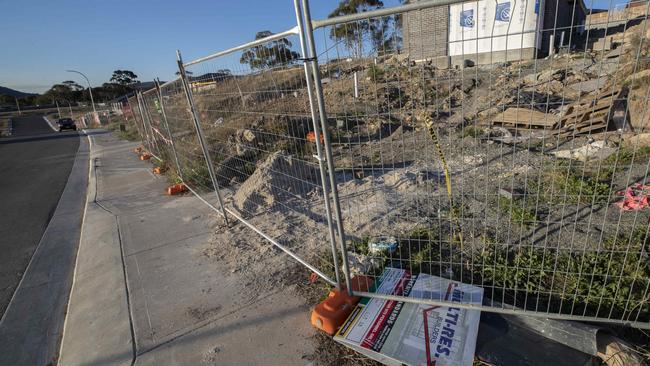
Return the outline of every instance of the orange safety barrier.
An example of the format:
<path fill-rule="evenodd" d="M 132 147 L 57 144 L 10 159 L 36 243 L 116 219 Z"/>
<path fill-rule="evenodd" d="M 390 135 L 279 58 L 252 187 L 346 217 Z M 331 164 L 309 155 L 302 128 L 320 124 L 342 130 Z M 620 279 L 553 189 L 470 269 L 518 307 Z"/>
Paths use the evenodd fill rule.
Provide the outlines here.
<path fill-rule="evenodd" d="M 175 195 L 188 191 L 188 189 L 183 183 L 179 183 L 171 186 L 167 188 L 167 194 L 170 195 Z"/>
<path fill-rule="evenodd" d="M 140 160 L 144 160 L 142 161 L 149 160 L 152 156 L 152 155 L 148 153 L 144 153 L 140 155 Z"/>
<path fill-rule="evenodd" d="M 167 168 L 158 166 L 153 168 L 153 173 L 156 174 L 162 174 L 167 170 L 165 169 Z"/>
<path fill-rule="evenodd" d="M 311 322 L 313 326 L 333 336 L 339 328 L 345 321 L 353 309 L 359 301 L 361 297 L 349 295 L 346 288 L 342 286 L 341 290 L 334 289 L 329 293 L 327 298 L 316 306 L 311 315 Z M 370 277 L 362 276 L 357 276 L 351 279 L 353 291 L 367 291 L 374 282 Z"/>

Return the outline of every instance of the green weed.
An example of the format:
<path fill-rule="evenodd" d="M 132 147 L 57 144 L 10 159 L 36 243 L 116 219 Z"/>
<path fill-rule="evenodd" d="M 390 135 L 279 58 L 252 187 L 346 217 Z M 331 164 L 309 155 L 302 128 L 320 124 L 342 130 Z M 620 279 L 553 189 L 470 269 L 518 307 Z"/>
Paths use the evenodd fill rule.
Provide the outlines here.
<path fill-rule="evenodd" d="M 378 65 L 372 65 L 368 68 L 367 75 L 371 80 L 375 82 L 379 81 L 384 77 L 385 73 L 385 72 L 382 68 L 377 66 Z"/>
<path fill-rule="evenodd" d="M 593 177 L 578 171 L 573 167 L 564 168 L 561 163 L 559 167 L 547 169 L 543 172 L 540 182 L 530 182 L 530 188 L 538 193 L 543 200 L 550 203 L 571 203 L 575 204 L 580 203 L 588 204 L 593 203 L 606 203 L 609 199 L 609 185 L 600 181 L 597 177 Z"/>
<path fill-rule="evenodd" d="M 503 197 L 499 197 L 499 206 L 502 212 L 508 216 L 509 216 L 512 221 L 524 227 L 528 227 L 532 225 L 539 220 L 535 212 L 532 208 L 525 206 L 523 202 L 519 200 L 514 200 Z"/>
<path fill-rule="evenodd" d="M 475 273 L 480 273 L 482 283 L 498 288 L 516 291 L 524 290 L 529 298 L 546 298 L 549 308 L 555 311 L 575 312 L 577 307 L 580 311 L 595 315 L 600 311 L 613 314 L 618 317 L 637 313 L 648 314 L 650 310 L 650 295 L 645 292 L 650 283 L 650 268 L 646 267 L 649 236 L 647 230 L 637 230 L 630 234 L 605 239 L 600 248 L 581 251 L 531 247 L 527 247 L 510 250 L 489 242 L 474 263 Z"/>

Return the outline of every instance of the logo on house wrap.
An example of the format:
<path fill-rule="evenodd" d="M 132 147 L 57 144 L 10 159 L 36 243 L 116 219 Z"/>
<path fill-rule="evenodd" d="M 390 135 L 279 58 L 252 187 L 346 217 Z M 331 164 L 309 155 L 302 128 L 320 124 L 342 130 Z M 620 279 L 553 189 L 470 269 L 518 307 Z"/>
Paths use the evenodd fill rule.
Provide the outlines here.
<path fill-rule="evenodd" d="M 509 2 L 497 3 L 496 8 L 495 20 L 498 21 L 504 22 L 508 22 L 510 19 L 511 3 L 508 1 Z"/>
<path fill-rule="evenodd" d="M 474 9 L 470 9 L 468 10 L 461 11 L 460 16 L 460 26 L 462 27 L 473 28 L 475 23 L 474 18 Z"/>

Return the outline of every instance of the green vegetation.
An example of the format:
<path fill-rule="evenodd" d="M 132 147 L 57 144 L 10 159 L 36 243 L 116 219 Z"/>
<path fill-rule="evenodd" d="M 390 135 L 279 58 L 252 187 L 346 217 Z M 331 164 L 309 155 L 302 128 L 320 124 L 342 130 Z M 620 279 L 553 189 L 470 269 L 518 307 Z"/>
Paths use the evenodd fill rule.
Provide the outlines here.
<path fill-rule="evenodd" d="M 558 167 L 545 169 L 541 177 L 540 182 L 530 182 L 530 188 L 538 193 L 542 200 L 549 203 L 570 203 L 574 204 L 581 203 L 588 204 L 593 203 L 606 203 L 609 199 L 609 184 L 601 182 L 602 176 L 596 177 L 592 177 L 573 167 L 569 166 L 564 167 L 565 163 L 561 163 Z"/>
<path fill-rule="evenodd" d="M 499 206 L 502 212 L 510 217 L 510 220 L 522 226 L 528 228 L 539 220 L 536 214 L 534 209 L 525 205 L 523 201 L 519 200 L 514 200 L 503 197 L 499 197 Z"/>
<path fill-rule="evenodd" d="M 370 65 L 369 69 L 368 67 L 367 75 L 371 80 L 375 82 L 379 81 L 384 77 L 385 73 L 385 72 L 382 68 L 375 65 Z"/>
<path fill-rule="evenodd" d="M 202 190 L 212 190 L 212 183 L 207 165 L 199 163 L 193 163 L 182 171 L 185 178 L 186 183 L 192 186 L 196 186 Z"/>
<path fill-rule="evenodd" d="M 650 231 L 643 229 L 604 238 L 599 245 L 581 250 L 527 246 L 514 247 L 500 244 L 490 234 L 482 236 L 483 248 L 471 253 L 461 252 L 442 241 L 436 231 L 425 227 L 418 227 L 401 239 L 397 251 L 389 264 L 406 268 L 415 272 L 432 274 L 451 273 L 454 280 L 480 284 L 493 289 L 489 296 L 522 306 L 543 308 L 553 312 L 572 313 L 584 313 L 588 316 L 610 316 L 618 317 L 642 314 L 641 318 L 646 319 L 650 312 L 650 294 L 645 293 L 650 283 L 650 269 L 647 264 L 650 247 Z M 357 253 L 367 254 L 368 237 L 351 245 Z M 388 256 L 380 267 L 375 269 L 374 274 L 379 275 L 389 263 Z"/>
<path fill-rule="evenodd" d="M 576 312 L 576 308 L 596 316 L 599 311 L 601 316 L 608 315 L 610 309 L 615 317 L 636 314 L 639 310 L 647 315 L 650 310 L 650 299 L 645 290 L 650 284 L 650 269 L 646 266 L 649 238 L 648 231 L 637 230 L 630 234 L 605 239 L 599 248 L 580 251 L 549 248 L 525 247 L 510 250 L 488 243 L 474 265 L 476 273 L 481 275 L 479 280 L 496 288 L 515 290 L 509 296 L 516 296 L 514 292 L 521 290 L 526 292 L 529 299 L 538 297 L 545 300 L 544 305 L 555 311 Z"/>
<path fill-rule="evenodd" d="M 366 255 L 370 254 L 369 253 L 369 244 L 370 238 L 369 236 L 365 236 L 359 241 L 354 241 L 351 243 L 351 247 L 353 251 L 359 254 Z"/>
<path fill-rule="evenodd" d="M 287 38 L 282 38 L 277 40 L 271 41 L 265 44 L 252 47 L 243 52 L 240 58 L 240 63 L 249 65 L 251 69 L 261 70 L 266 68 L 270 68 L 283 65 L 290 64 L 297 60 L 301 56 L 296 52 L 291 50 L 292 44 Z M 257 40 L 272 36 L 275 33 L 265 30 L 256 33 L 255 40 Z"/>
<path fill-rule="evenodd" d="M 612 169 L 615 163 L 619 166 L 628 165 L 633 163 L 646 163 L 650 155 L 650 147 L 645 146 L 635 149 L 624 147 L 620 148 L 618 152 L 609 156 L 608 158 L 602 161 L 602 166 L 612 166 Z"/>

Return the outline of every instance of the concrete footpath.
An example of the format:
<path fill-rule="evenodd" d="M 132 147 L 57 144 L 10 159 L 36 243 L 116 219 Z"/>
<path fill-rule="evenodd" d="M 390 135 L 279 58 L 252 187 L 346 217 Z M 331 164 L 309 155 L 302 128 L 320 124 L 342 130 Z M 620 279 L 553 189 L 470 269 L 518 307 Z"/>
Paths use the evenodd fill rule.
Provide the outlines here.
<path fill-rule="evenodd" d="M 218 252 L 233 252 L 229 242 L 215 242 L 215 233 L 226 230 L 219 216 L 193 196 L 170 197 L 163 194 L 166 184 L 165 178 L 153 175 L 151 163 L 139 161 L 133 149 L 137 144 L 120 140 L 110 134 L 91 135 L 91 167 L 86 212 L 81 234 L 73 285 L 59 358 L 59 365 L 124 365 L 128 364 L 185 365 L 307 365 L 313 352 L 312 337 L 315 332 L 309 324 L 309 305 L 288 288 L 283 287 L 260 291 L 248 281 L 256 274 L 231 271 L 226 265 L 219 263 Z M 204 250 L 207 243 L 217 255 L 207 259 Z"/>

